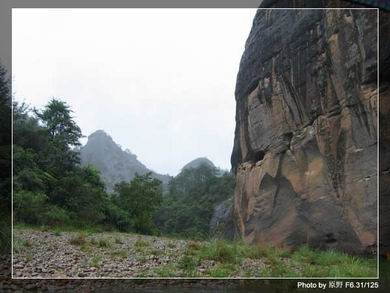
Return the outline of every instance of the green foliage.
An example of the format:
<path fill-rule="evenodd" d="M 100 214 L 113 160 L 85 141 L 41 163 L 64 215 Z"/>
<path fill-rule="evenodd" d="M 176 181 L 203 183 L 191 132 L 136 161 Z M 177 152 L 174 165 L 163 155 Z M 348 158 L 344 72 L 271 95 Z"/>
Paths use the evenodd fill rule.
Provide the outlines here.
<path fill-rule="evenodd" d="M 133 220 L 128 213 L 123 209 L 118 206 L 114 201 L 115 200 L 108 200 L 107 202 L 106 200 L 106 204 L 104 207 L 105 221 L 104 221 L 106 226 L 110 226 L 115 227 L 120 231 L 129 231 L 133 230 L 134 224 L 133 225 Z"/>
<path fill-rule="evenodd" d="M 13 196 L 15 217 L 20 220 L 26 223 L 37 224 L 42 224 L 43 221 L 42 216 L 46 212 L 46 208 L 47 196 L 42 193 L 35 193 L 30 191 L 26 191 L 18 191 L 14 192 L 14 198 Z"/>
<path fill-rule="evenodd" d="M 73 119 L 71 115 L 72 111 L 69 106 L 65 103 L 61 101 L 52 98 L 42 111 L 34 110 L 36 115 L 43 123 L 51 141 L 56 141 L 60 143 L 66 144 L 68 146 L 79 146 L 80 144 L 79 140 L 82 136 L 81 131 Z"/>
<path fill-rule="evenodd" d="M 105 239 L 99 239 L 98 243 L 98 247 L 102 248 L 106 248 L 111 247 L 111 244 L 109 240 Z"/>
<path fill-rule="evenodd" d="M 69 241 L 70 244 L 77 246 L 85 245 L 87 242 L 86 236 L 84 234 L 80 233 L 81 234 L 78 234 L 72 237 Z"/>
<path fill-rule="evenodd" d="M 90 266 L 93 267 L 98 267 L 102 264 L 103 260 L 101 256 L 95 256 L 93 257 L 92 257 L 89 263 Z"/>
<path fill-rule="evenodd" d="M 117 200 L 120 206 L 128 212 L 129 218 L 133 219 L 135 232 L 152 234 L 155 228 L 153 224 L 152 217 L 154 213 L 160 205 L 162 200 L 162 190 L 161 181 L 152 178 L 150 173 L 143 175 L 136 175 L 134 179 L 129 183 L 123 182 L 115 186 L 115 191 L 117 194 Z"/>
<path fill-rule="evenodd" d="M 91 166 L 81 167 L 79 163 L 79 140 L 82 136 L 81 130 L 74 120 L 70 106 L 64 102 L 53 98 L 40 110 L 36 109 L 32 110 L 25 104 L 14 103 L 14 204 L 15 219 L 17 223 L 51 226 L 101 227 L 123 231 L 133 231 L 145 234 L 167 234 L 199 239 L 206 238 L 209 233 L 209 223 L 216 204 L 232 196 L 234 187 L 233 175 L 226 173 L 221 175 L 217 169 L 208 165 L 185 169 L 171 182 L 168 193 L 163 196 L 161 181 L 152 178 L 150 174 L 138 175 L 130 182 L 123 182 L 115 186 L 115 194 L 108 195 L 98 171 Z"/>
<path fill-rule="evenodd" d="M 1 209 L 0 218 L 0 252 L 9 252 L 11 245 L 11 228 L 10 230 L 11 222 L 10 208 L 11 204 L 11 128 L 11 84 L 9 75 L 0 62 L 0 211 Z"/>
<path fill-rule="evenodd" d="M 52 205 L 46 211 L 43 215 L 43 220 L 44 224 L 51 226 L 66 226 L 71 225 L 71 221 L 69 216 L 69 212 L 64 209 L 57 206 Z"/>
<path fill-rule="evenodd" d="M 80 146 L 79 139 L 82 135 L 80 129 L 72 118 L 70 107 L 65 103 L 53 98 L 42 111 L 35 110 L 31 111 L 27 105 L 14 103 L 14 203 L 15 221 L 30 224 L 42 224 L 50 226 L 63 226 L 67 225 L 90 226 L 101 224 L 106 217 L 106 206 L 111 202 L 106 193 L 98 171 L 91 167 L 80 167 L 79 162 L 79 155 L 75 147 Z"/>
<path fill-rule="evenodd" d="M 234 176 L 227 172 L 219 176 L 219 171 L 214 167 L 202 163 L 199 167 L 185 169 L 171 181 L 168 194 L 164 195 L 163 201 L 161 207 L 155 215 L 154 220 L 159 229 L 164 233 L 194 239 L 206 239 L 209 235 L 209 224 L 214 211 L 215 206 L 222 201 L 233 196 L 234 188 Z"/>

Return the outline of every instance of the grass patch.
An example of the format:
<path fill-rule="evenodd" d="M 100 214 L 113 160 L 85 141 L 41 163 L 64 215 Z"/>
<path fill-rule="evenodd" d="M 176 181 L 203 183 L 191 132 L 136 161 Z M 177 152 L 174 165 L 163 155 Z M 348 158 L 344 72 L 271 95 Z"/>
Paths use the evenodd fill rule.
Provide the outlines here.
<path fill-rule="evenodd" d="M 91 244 L 90 246 L 88 242 L 87 242 L 85 243 L 80 246 L 80 250 L 83 252 L 87 253 L 91 253 L 92 251 L 92 249 Z"/>
<path fill-rule="evenodd" d="M 153 248 L 150 252 L 151 255 L 159 256 L 164 254 L 165 251 L 163 249 Z"/>
<path fill-rule="evenodd" d="M 156 269 L 155 270 L 154 272 L 160 277 L 177 277 L 178 273 L 174 265 L 170 264 L 166 265 Z"/>
<path fill-rule="evenodd" d="M 167 243 L 167 247 L 171 249 L 175 248 L 176 247 L 176 243 L 175 245 L 174 241 L 170 241 Z"/>
<path fill-rule="evenodd" d="M 236 266 L 232 264 L 219 264 L 211 269 L 208 273 L 209 276 L 218 278 L 219 277 L 226 277 L 233 276 L 236 270 Z"/>
<path fill-rule="evenodd" d="M 111 244 L 109 240 L 105 239 L 102 238 L 101 240 L 100 238 L 97 244 L 98 244 L 98 247 L 103 248 L 107 248 L 111 247 Z"/>
<path fill-rule="evenodd" d="M 229 243 L 225 241 L 219 240 L 204 244 L 198 250 L 198 254 L 201 259 L 214 260 L 223 263 L 233 263 L 233 264 L 238 262 L 238 258 L 241 256 L 237 247 L 237 243 Z M 193 251 L 195 249 L 189 249 Z"/>
<path fill-rule="evenodd" d="M 137 248 L 143 247 L 147 247 L 151 245 L 150 244 L 149 242 L 142 239 L 143 238 L 138 238 L 135 243 L 134 246 Z"/>
<path fill-rule="evenodd" d="M 33 246 L 31 241 L 29 240 L 22 239 L 14 236 L 13 245 L 14 252 L 18 253 L 27 250 Z"/>
<path fill-rule="evenodd" d="M 77 246 L 81 246 L 86 244 L 87 242 L 86 236 L 84 234 L 80 233 L 78 234 L 77 235 L 72 237 L 69 241 L 70 244 Z"/>
<path fill-rule="evenodd" d="M 251 268 L 257 275 L 265 277 L 372 277 L 376 276 L 376 260 L 372 258 L 354 256 L 332 250 L 324 251 L 315 250 L 305 246 L 302 247 L 293 252 L 286 249 L 268 246 L 254 245 L 250 245 L 240 242 L 231 242 L 220 240 L 201 243 L 189 242 L 183 257 L 179 260 L 178 267 L 184 271 L 186 276 L 196 276 L 199 272 L 198 268 L 202 261 L 207 260 L 215 261 L 215 265 L 206 274 L 212 277 L 227 277 L 232 276 L 235 272 L 243 269 L 246 276 L 251 273 L 240 267 L 244 258 L 255 259 L 260 259 L 264 262 L 265 267 L 258 270 Z"/>
<path fill-rule="evenodd" d="M 128 256 L 128 252 L 125 250 L 115 250 L 111 252 L 111 255 L 116 257 L 125 258 Z"/>
<path fill-rule="evenodd" d="M 115 244 L 123 244 L 123 242 L 121 238 L 117 236 L 117 238 L 116 236 L 114 240 Z"/>
<path fill-rule="evenodd" d="M 150 243 L 149 242 L 145 240 L 140 237 L 139 237 L 134 244 L 135 250 L 140 253 L 145 253 L 150 245 Z"/>
<path fill-rule="evenodd" d="M 100 256 L 95 256 L 91 258 L 89 262 L 89 265 L 92 267 L 100 267 L 100 266 L 102 263 L 102 257 Z"/>

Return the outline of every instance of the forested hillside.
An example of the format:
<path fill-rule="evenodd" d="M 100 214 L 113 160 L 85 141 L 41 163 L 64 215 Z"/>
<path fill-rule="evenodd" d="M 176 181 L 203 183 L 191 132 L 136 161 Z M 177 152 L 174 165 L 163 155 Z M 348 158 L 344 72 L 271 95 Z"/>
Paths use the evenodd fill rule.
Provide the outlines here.
<path fill-rule="evenodd" d="M 204 239 L 211 236 L 209 224 L 214 212 L 215 206 L 222 201 L 233 197 L 234 177 L 228 172 L 223 174 L 211 163 L 193 162 L 184 167 L 181 173 L 170 181 L 163 196 L 162 183 L 138 161 L 132 164 L 137 167 L 133 172 L 106 183 L 98 168 L 103 169 L 106 165 L 80 164 L 80 139 L 83 133 L 75 121 L 70 106 L 58 99 L 53 99 L 42 109 L 32 109 L 24 104 L 14 103 L 14 209 L 16 222 L 30 225 L 109 229 L 159 235 L 163 234 Z M 131 155 L 122 151 L 106 134 L 101 146 L 94 141 L 95 151 L 84 151 L 84 160 L 97 163 L 102 160 L 96 148 L 103 148 L 107 141 L 116 152 L 106 154 L 106 156 L 125 155 L 126 159 Z M 128 162 L 122 159 L 110 160 L 111 167 L 121 169 L 116 164 Z M 104 135 L 99 132 L 93 135 L 92 139 Z M 137 174 L 137 170 L 145 174 Z M 117 182 L 113 187 L 111 182 Z"/>
<path fill-rule="evenodd" d="M 119 195 L 111 198 L 106 192 L 97 170 L 90 166 L 80 166 L 79 149 L 82 132 L 73 119 L 70 106 L 60 100 L 52 99 L 42 110 L 30 109 L 24 104 L 14 104 L 14 213 L 16 222 L 20 222 L 35 225 L 89 227 L 98 226 L 123 230 L 129 230 L 134 228 L 133 220 L 139 215 L 136 211 L 125 210 L 120 202 L 122 189 L 118 189 Z M 161 197 L 160 183 L 147 175 L 137 177 L 132 187 L 137 188 L 146 185 L 151 187 L 150 194 L 156 193 Z"/>

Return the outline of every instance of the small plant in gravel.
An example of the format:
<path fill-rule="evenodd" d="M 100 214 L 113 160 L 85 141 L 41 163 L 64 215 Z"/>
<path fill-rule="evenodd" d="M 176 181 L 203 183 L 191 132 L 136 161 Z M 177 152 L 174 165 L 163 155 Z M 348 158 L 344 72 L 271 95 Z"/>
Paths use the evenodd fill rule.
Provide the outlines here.
<path fill-rule="evenodd" d="M 220 264 L 210 269 L 212 270 L 208 271 L 208 275 L 212 277 L 228 277 L 233 275 L 236 269 L 235 265 L 231 264 Z"/>
<path fill-rule="evenodd" d="M 114 256 L 122 258 L 126 258 L 128 254 L 129 253 L 125 250 L 115 250 L 111 252 L 111 255 Z"/>
<path fill-rule="evenodd" d="M 98 245 L 98 241 L 94 238 L 91 238 L 90 240 L 90 244 L 96 246 Z"/>
<path fill-rule="evenodd" d="M 102 257 L 100 256 L 95 256 L 91 258 L 89 264 L 92 267 L 99 267 L 102 263 Z"/>
<path fill-rule="evenodd" d="M 92 250 L 91 244 L 90 246 L 88 242 L 86 242 L 80 246 L 80 250 L 86 253 L 90 253 Z"/>
<path fill-rule="evenodd" d="M 184 271 L 186 276 L 193 276 L 194 272 L 195 272 L 196 268 L 199 264 L 199 258 L 195 256 L 189 255 L 184 255 L 180 260 L 178 264 L 178 267 Z"/>
<path fill-rule="evenodd" d="M 98 243 L 98 247 L 103 248 L 107 248 L 111 247 L 111 242 L 110 244 L 109 240 L 105 239 L 99 239 Z"/>
<path fill-rule="evenodd" d="M 116 244 L 123 244 L 123 242 L 121 238 L 119 237 L 115 237 L 115 240 L 114 240 Z"/>
<path fill-rule="evenodd" d="M 201 248 L 201 244 L 199 242 L 195 241 L 189 241 L 187 244 L 187 248 L 190 250 L 199 250 Z"/>
<path fill-rule="evenodd" d="M 200 252 L 199 254 L 202 259 L 206 259 L 218 261 L 222 263 L 236 263 L 238 255 L 237 247 L 235 243 L 231 244 L 221 240 L 216 240 L 218 241 L 213 241 L 204 245 L 200 248 Z"/>
<path fill-rule="evenodd" d="M 148 241 L 143 240 L 142 238 L 138 238 L 134 245 L 136 247 L 146 247 L 150 245 Z"/>
<path fill-rule="evenodd" d="M 159 277 L 177 277 L 178 275 L 178 273 L 174 265 L 170 264 L 163 266 L 156 269 L 155 268 L 155 272 L 158 276 Z"/>
<path fill-rule="evenodd" d="M 152 255 L 158 256 L 163 254 L 164 253 L 164 249 L 153 248 L 150 252 L 151 256 Z"/>
<path fill-rule="evenodd" d="M 171 249 L 176 247 L 176 243 L 175 245 L 174 241 L 169 241 L 167 245 L 168 248 L 172 248 Z"/>
<path fill-rule="evenodd" d="M 72 237 L 69 241 L 70 244 L 80 246 L 84 244 L 86 244 L 87 240 L 84 234 L 77 234 L 77 235 Z"/>

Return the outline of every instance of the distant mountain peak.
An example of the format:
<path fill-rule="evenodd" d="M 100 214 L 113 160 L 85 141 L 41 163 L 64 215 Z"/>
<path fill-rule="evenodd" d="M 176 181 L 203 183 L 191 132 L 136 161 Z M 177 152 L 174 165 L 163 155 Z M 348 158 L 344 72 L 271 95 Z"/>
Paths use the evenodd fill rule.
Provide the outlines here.
<path fill-rule="evenodd" d="M 182 169 L 183 170 L 191 168 L 197 168 L 202 165 L 206 165 L 211 167 L 215 167 L 215 166 L 212 161 L 211 161 L 206 157 L 200 157 L 191 161 L 185 165 Z"/>
<path fill-rule="evenodd" d="M 169 175 L 161 175 L 149 169 L 142 163 L 138 160 L 136 155 L 135 155 L 128 149 L 123 150 L 119 144 L 115 143 L 111 136 L 107 134 L 104 130 L 97 130 L 88 136 L 88 141 L 80 150 L 81 165 L 92 165 L 100 171 L 102 179 L 105 184 L 108 191 L 113 191 L 115 184 L 124 181 L 130 181 L 134 178 L 136 174 L 142 175 L 152 171 L 152 178 L 153 177 L 160 180 L 165 184 L 169 182 L 171 178 Z"/>

